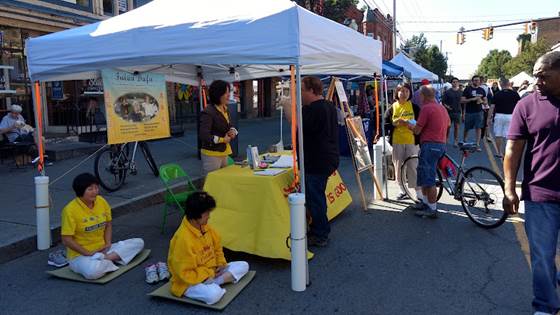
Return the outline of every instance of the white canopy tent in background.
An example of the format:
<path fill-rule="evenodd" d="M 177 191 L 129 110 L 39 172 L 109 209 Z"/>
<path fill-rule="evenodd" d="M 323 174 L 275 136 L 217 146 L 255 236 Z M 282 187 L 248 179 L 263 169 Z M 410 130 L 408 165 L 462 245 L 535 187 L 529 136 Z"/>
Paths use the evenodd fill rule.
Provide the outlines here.
<path fill-rule="evenodd" d="M 412 82 L 419 82 L 425 79 L 432 81 L 437 81 L 439 77 L 435 74 L 427 70 L 421 66 L 410 59 L 401 52 L 395 56 L 391 61 L 393 63 L 404 68 L 405 70 L 410 72 Z"/>
<path fill-rule="evenodd" d="M 297 122 L 301 126 L 301 96 L 300 91 L 302 74 L 329 74 L 366 75 L 381 74 L 381 43 L 340 24 L 312 13 L 287 0 L 212 0 L 196 1 L 174 0 L 155 0 L 139 8 L 98 23 L 30 39 L 26 43 L 29 73 L 32 82 L 86 79 L 100 77 L 100 69 L 112 68 L 133 73 L 148 71 L 165 74 L 167 81 L 198 85 L 200 76 L 209 81 L 219 79 L 230 81 L 290 75 L 290 65 L 295 67 Z M 42 120 L 38 85 L 34 90 L 39 131 Z M 299 145 L 301 188 L 304 193 L 303 145 Z M 303 144 L 302 129 L 298 128 L 298 143 Z"/>
<path fill-rule="evenodd" d="M 533 83 L 534 79 L 533 77 L 526 73 L 526 72 L 523 71 L 519 73 L 511 78 L 510 77 L 510 81 L 513 87 L 519 87 L 526 79 L 529 83 L 529 84 Z"/>

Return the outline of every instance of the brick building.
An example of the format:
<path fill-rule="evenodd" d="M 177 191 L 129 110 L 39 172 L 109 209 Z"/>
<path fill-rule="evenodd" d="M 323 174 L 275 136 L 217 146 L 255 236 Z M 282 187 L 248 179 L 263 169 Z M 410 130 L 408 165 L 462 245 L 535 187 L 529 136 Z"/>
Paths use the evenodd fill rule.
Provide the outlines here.
<path fill-rule="evenodd" d="M 385 16 L 377 9 L 368 9 L 363 20 L 362 25 L 362 30 L 363 34 L 367 36 L 371 36 L 378 40 L 382 41 L 382 47 L 383 51 L 382 56 L 384 60 L 389 60 L 393 58 L 393 34 L 392 25 L 393 21 L 390 15 Z"/>
<path fill-rule="evenodd" d="M 537 20 L 537 30 L 536 34 L 537 40 L 541 39 L 548 43 L 551 46 L 560 43 L 560 17 L 556 18 L 550 19 Z"/>
<path fill-rule="evenodd" d="M 2 0 L 0 4 L 0 117 L 3 117 L 9 105 L 15 103 L 21 104 L 24 110 L 23 115 L 29 123 L 34 124 L 34 112 L 32 106 L 31 83 L 28 77 L 24 46 L 26 38 L 41 36 L 46 34 L 97 22 L 132 9 L 147 2 L 146 0 Z M 64 81 L 66 82 L 48 83 L 43 86 L 45 121 L 46 130 L 53 132 L 68 132 L 70 118 L 67 109 L 84 103 L 83 88 L 88 85 L 88 81 Z M 57 84 L 57 88 L 53 90 L 53 84 Z M 97 95 L 97 99 L 103 96 Z"/>

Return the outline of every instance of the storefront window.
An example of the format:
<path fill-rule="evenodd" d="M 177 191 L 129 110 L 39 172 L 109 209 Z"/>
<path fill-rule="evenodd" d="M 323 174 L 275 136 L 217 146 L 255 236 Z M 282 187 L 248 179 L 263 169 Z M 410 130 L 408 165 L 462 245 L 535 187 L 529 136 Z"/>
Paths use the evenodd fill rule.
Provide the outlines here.
<path fill-rule="evenodd" d="M 103 0 L 103 10 L 105 15 L 114 15 L 113 6 L 113 0 Z"/>
<path fill-rule="evenodd" d="M 91 0 L 76 0 L 76 4 L 77 4 L 84 7 L 90 7 Z"/>

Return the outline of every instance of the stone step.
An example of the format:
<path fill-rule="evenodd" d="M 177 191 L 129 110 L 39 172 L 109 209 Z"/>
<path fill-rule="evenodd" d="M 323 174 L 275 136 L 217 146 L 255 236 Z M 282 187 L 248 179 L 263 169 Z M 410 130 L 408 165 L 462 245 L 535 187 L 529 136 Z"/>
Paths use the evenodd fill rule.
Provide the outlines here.
<path fill-rule="evenodd" d="M 50 161 L 58 161 L 91 154 L 100 148 L 103 144 L 90 143 L 86 142 L 66 142 L 64 143 L 54 143 L 46 145 L 45 153 Z"/>

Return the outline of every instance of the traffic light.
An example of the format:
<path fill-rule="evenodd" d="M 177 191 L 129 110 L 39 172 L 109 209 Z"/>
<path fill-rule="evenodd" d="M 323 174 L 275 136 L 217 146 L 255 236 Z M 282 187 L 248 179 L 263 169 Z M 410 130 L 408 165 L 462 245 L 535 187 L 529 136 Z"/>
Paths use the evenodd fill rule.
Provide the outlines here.
<path fill-rule="evenodd" d="M 482 30 L 483 31 L 482 38 L 487 41 L 493 38 L 493 27 L 489 27 Z"/>
<path fill-rule="evenodd" d="M 458 32 L 457 35 L 457 44 L 460 45 L 464 44 L 465 42 L 465 34 L 462 32 Z"/>

